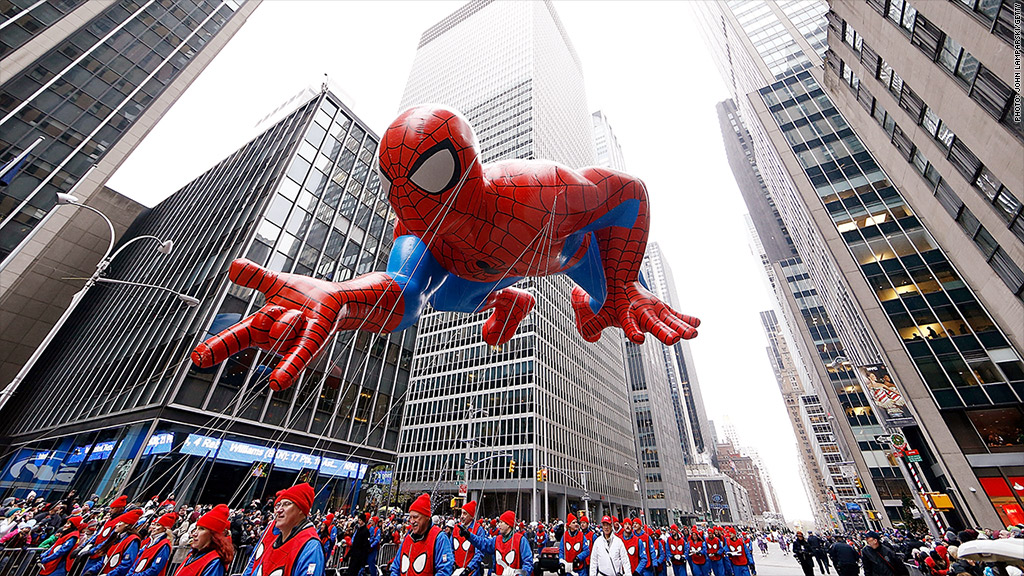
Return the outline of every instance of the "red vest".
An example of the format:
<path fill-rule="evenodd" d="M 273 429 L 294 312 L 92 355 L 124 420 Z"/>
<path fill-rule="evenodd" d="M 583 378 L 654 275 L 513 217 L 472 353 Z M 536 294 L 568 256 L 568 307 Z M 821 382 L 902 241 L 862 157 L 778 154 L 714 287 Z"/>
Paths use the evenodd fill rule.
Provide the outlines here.
<path fill-rule="evenodd" d="M 179 567 L 173 576 L 200 576 L 207 567 L 212 564 L 222 562 L 216 550 L 214 549 L 199 556 L 195 556 L 195 551 L 191 552 L 183 564 Z"/>
<path fill-rule="evenodd" d="M 716 537 L 712 537 L 706 541 L 707 543 L 708 556 L 713 561 L 717 561 L 723 559 L 722 546 L 722 542 Z"/>
<path fill-rule="evenodd" d="M 645 542 L 647 554 L 647 561 L 646 568 L 651 568 L 653 563 L 652 542 L 649 532 L 645 532 L 643 536 Z"/>
<path fill-rule="evenodd" d="M 103 556 L 103 546 L 113 533 L 113 530 L 117 523 L 114 517 L 103 524 L 96 534 L 93 543 L 93 552 L 90 556 L 90 560 L 94 560 Z"/>
<path fill-rule="evenodd" d="M 738 566 L 746 566 L 748 563 L 744 542 L 742 539 L 734 540 L 727 538 L 726 543 L 729 559 L 732 564 Z"/>
<path fill-rule="evenodd" d="M 582 531 L 577 531 L 576 535 L 571 535 L 567 529 L 563 534 L 563 541 L 565 560 L 571 563 L 575 561 L 576 557 L 582 552 L 585 536 Z"/>
<path fill-rule="evenodd" d="M 702 565 L 706 562 L 707 558 L 702 550 L 703 540 L 695 540 L 691 538 L 689 542 L 690 546 L 690 561 L 695 564 Z"/>
<path fill-rule="evenodd" d="M 639 548 L 640 542 L 636 534 L 633 532 L 629 538 L 622 538 L 623 543 L 630 561 L 632 572 L 637 572 L 637 568 L 639 563 Z"/>
<path fill-rule="evenodd" d="M 668 541 L 668 553 L 670 556 L 672 565 L 685 565 L 685 539 L 681 537 L 674 537 L 670 535 Z"/>
<path fill-rule="evenodd" d="M 276 523 L 272 522 L 265 531 L 260 543 L 254 553 L 253 568 L 262 566 L 261 574 L 268 575 L 280 570 L 275 576 L 290 576 L 294 573 L 295 563 L 304 545 L 311 539 L 319 542 L 319 536 L 315 526 L 308 521 L 302 528 L 296 528 L 290 538 L 278 546 L 274 545 L 278 536 L 272 531 Z M 300 570 L 296 576 L 304 576 L 306 570 Z"/>
<path fill-rule="evenodd" d="M 462 535 L 467 529 L 461 525 L 458 530 L 453 531 L 453 538 L 454 552 L 456 568 L 465 568 L 468 563 L 475 554 L 475 549 L 467 538 Z M 472 526 L 468 530 L 476 534 L 480 526 L 479 522 L 474 522 Z"/>
<path fill-rule="evenodd" d="M 106 574 L 117 568 L 129 546 L 134 542 L 137 543 L 142 539 L 137 535 L 131 534 L 123 539 L 112 547 L 107 554 L 102 568 L 100 572 L 101 575 Z"/>
<path fill-rule="evenodd" d="M 520 552 L 521 547 L 522 533 L 517 532 L 507 541 L 500 535 L 495 538 L 495 573 L 499 576 L 503 574 L 506 567 L 512 569 L 520 569 L 522 566 L 522 558 Z"/>
<path fill-rule="evenodd" d="M 62 557 L 58 557 L 45 563 L 42 570 L 39 572 L 40 576 L 45 576 L 53 573 L 59 567 L 62 562 L 65 564 L 65 571 L 69 572 L 73 566 L 74 558 L 72 553 L 75 549 L 73 544 L 71 550 Z M 80 534 L 76 529 L 59 538 L 54 543 L 46 553 L 49 554 L 60 547 L 66 542 L 71 539 L 78 539 Z"/>
<path fill-rule="evenodd" d="M 152 544 L 148 538 L 142 543 L 142 549 L 139 554 L 132 572 L 141 572 L 149 568 L 151 563 L 160 550 L 165 547 L 170 551 L 170 544 L 167 537 L 162 537 L 159 542 Z M 169 552 L 162 568 L 156 575 L 163 576 L 167 573 L 167 568 L 170 562 L 170 555 Z"/>
<path fill-rule="evenodd" d="M 437 526 L 432 526 L 426 537 L 419 541 L 414 541 L 411 534 L 406 536 L 401 547 L 400 576 L 434 576 L 434 553 L 436 538 L 441 532 L 441 528 Z"/>

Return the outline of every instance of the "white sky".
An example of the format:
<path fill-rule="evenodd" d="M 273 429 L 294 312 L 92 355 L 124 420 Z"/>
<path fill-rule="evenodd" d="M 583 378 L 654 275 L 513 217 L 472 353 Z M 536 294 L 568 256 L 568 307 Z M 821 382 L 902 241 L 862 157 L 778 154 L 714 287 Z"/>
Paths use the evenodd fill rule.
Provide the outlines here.
<path fill-rule="evenodd" d="M 709 417 L 721 425 L 731 421 L 742 440 L 757 449 L 767 464 L 787 520 L 812 518 L 798 473 L 795 439 L 765 351 L 766 341 L 757 314 L 772 304 L 762 280 L 759 261 L 750 253 L 743 216 L 746 209 L 727 163 L 714 104 L 729 97 L 687 7 L 682 2 L 594 1 L 556 1 L 556 8 L 582 61 L 590 110 L 604 109 L 621 144 L 630 172 L 646 181 L 653 206 L 650 239 L 660 243 L 675 275 L 683 312 L 702 318 L 699 337 L 690 342 Z M 378 135 L 393 121 L 422 31 L 461 6 L 463 2 L 398 2 L 266 0 L 111 179 L 109 186 L 147 205 L 153 206 L 254 137 L 255 123 L 306 86 L 319 86 L 326 72 L 334 86 L 346 91 L 348 104 Z"/>

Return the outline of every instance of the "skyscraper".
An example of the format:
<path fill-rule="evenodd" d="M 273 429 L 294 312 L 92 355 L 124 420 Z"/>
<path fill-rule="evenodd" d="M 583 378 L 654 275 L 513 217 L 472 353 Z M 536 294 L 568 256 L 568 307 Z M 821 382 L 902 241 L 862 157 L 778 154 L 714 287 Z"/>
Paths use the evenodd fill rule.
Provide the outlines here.
<path fill-rule="evenodd" d="M 197 343 L 262 307 L 263 294 L 227 281 L 230 261 L 243 256 L 267 269 L 341 281 L 385 266 L 392 242 L 390 206 L 373 168 L 379 138 L 331 92 L 304 91 L 266 131 L 137 219 L 132 232 L 175 241 L 174 250 L 164 257 L 144 241 L 131 245 L 108 269 L 111 278 L 161 286 L 200 298 L 200 306 L 188 310 L 165 292 L 133 286 L 100 285 L 92 289 L 2 413 L 0 431 L 15 450 L 0 477 L 0 491 L 33 489 L 40 495 L 74 489 L 84 493 L 177 494 L 182 501 L 242 503 L 303 479 L 318 487 L 318 508 L 356 507 L 362 494 L 381 504 L 398 445 L 398 432 L 415 337 L 414 327 L 397 334 L 339 333 L 290 389 L 271 393 L 266 380 L 278 357 L 271 353 L 248 348 L 211 369 L 197 369 L 188 358 Z M 382 471 L 367 476 L 375 465 Z"/>
<path fill-rule="evenodd" d="M 968 213 L 937 177 L 942 168 L 927 169 L 939 155 L 917 158 L 912 128 L 925 119 L 923 99 L 904 82 L 891 64 L 884 68 L 868 37 L 849 36 L 849 42 L 877 66 L 873 74 L 857 75 L 831 54 L 821 68 L 820 26 L 796 25 L 806 14 L 826 14 L 827 6 L 820 2 L 702 4 L 698 14 L 751 139 L 755 161 L 774 205 L 800 258 L 778 262 L 806 319 L 821 360 L 814 365 L 830 402 L 847 414 L 842 435 L 859 470 L 867 465 L 873 481 L 858 477 L 876 507 L 876 488 L 889 521 L 902 515 L 896 501 L 887 499 L 883 489 L 896 465 L 913 493 L 943 492 L 954 504 L 946 511 L 925 496 L 925 517 L 934 531 L 968 525 L 1000 524 L 1021 508 L 1005 479 L 1017 477 L 1021 447 L 1004 436 L 1022 428 L 1021 396 L 1024 368 L 1020 354 L 1024 316 L 1019 283 L 1005 281 L 1019 274 L 1012 252 L 1012 229 L 980 228 L 976 214 L 993 208 Z M 850 9 L 871 25 L 852 30 L 859 34 L 892 25 L 905 29 L 921 52 L 945 37 L 939 17 L 976 27 L 972 17 L 949 3 L 914 4 L 892 0 L 865 4 L 872 10 Z M 946 120 L 967 110 L 986 109 L 1005 81 L 998 70 L 974 65 L 961 44 L 948 44 L 972 80 L 972 101 L 928 118 Z M 985 166 L 964 142 L 956 147 L 955 119 L 945 133 L 951 166 L 973 184 Z M 1004 171 L 996 153 L 983 186 L 992 187 L 994 198 L 1008 198 L 1021 172 Z M 865 121 L 858 132 L 848 118 L 862 117 L 868 104 L 892 143 L 882 147 L 860 135 L 878 138 Z M 868 92 L 877 78 L 899 96 L 899 103 L 889 105 Z M 834 15 L 827 30 L 829 45 L 837 50 L 845 25 Z M 918 194 L 911 166 L 933 181 L 935 194 Z M 1015 139 L 1002 108 L 986 122 Z M 891 43 L 901 32 L 873 45 L 893 47 L 892 59 L 916 53 Z M 941 76 L 942 64 L 929 64 L 916 86 Z M 898 431 L 908 446 L 890 446 L 878 440 Z M 996 35 L 976 35 L 992 47 L 1003 41 Z M 956 228 L 941 220 L 943 213 L 965 221 Z M 896 107 L 909 112 L 911 121 L 896 122 Z M 959 227 L 968 230 L 972 244 L 953 234 Z M 990 482 L 997 497 L 974 487 Z M 897 164 L 889 146 L 894 146 L 906 162 Z M 851 99 L 843 81 L 859 95 L 863 100 Z M 809 287 L 815 290 L 813 299 L 802 298 Z M 947 94 L 936 79 L 935 94 Z M 975 243 L 989 252 L 965 249 Z"/>
<path fill-rule="evenodd" d="M 635 473 L 624 464 L 636 460 L 629 416 L 629 400 L 617 334 L 606 334 L 597 344 L 588 344 L 577 334 L 569 301 L 571 281 L 563 277 L 527 279 L 519 285 L 537 296 L 537 305 L 508 344 L 493 349 L 482 342 L 480 326 L 487 314 L 463 315 L 427 311 L 420 321 L 409 399 L 404 417 L 398 472 L 404 490 L 456 489 L 464 459 L 469 459 L 468 484 L 472 496 L 486 495 L 482 502 L 487 514 L 510 508 L 522 516 L 538 518 L 546 512 L 563 517 L 568 508 L 583 508 L 587 493 L 600 510 L 639 502 L 633 490 Z M 550 2 L 508 2 L 471 1 L 423 33 L 402 101 L 403 107 L 425 102 L 440 102 L 461 111 L 475 128 L 483 162 L 514 158 L 545 158 L 576 168 L 595 164 L 591 115 L 587 110 L 580 62 Z M 546 506 L 541 503 L 545 486 L 537 481 L 537 471 L 548 469 L 547 491 L 554 498 Z"/>
<path fill-rule="evenodd" d="M 626 171 L 626 164 L 622 149 L 608 119 L 601 110 L 592 113 L 593 133 L 593 138 L 596 156 L 596 165 L 606 167 L 620 171 Z"/>
<path fill-rule="evenodd" d="M 3 39 L 0 46 L 0 166 L 30 149 L 21 170 L 5 173 L 0 188 L 0 327 L 0 387 L 11 381 L 83 283 L 63 278 L 90 276 L 109 241 L 102 230 L 98 238 L 82 231 L 92 228 L 92 216 L 71 210 L 53 210 L 57 194 L 75 187 L 75 196 L 108 212 L 120 233 L 138 213 L 139 207 L 99 194 L 109 177 L 260 4 L 260 0 L 120 0 L 109 2 L 88 2 L 81 0 L 49 0 L 8 3 L 0 23 Z"/>

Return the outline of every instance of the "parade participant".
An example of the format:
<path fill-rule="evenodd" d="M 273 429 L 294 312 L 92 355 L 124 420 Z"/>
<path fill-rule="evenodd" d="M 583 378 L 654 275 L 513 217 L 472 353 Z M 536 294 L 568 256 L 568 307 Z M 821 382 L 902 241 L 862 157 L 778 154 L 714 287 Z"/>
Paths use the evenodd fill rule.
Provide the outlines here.
<path fill-rule="evenodd" d="M 641 518 L 635 518 L 633 521 L 633 532 L 642 544 L 646 558 L 646 563 L 641 563 L 639 571 L 644 576 L 654 576 L 654 563 L 657 552 L 655 548 L 649 531 L 645 526 Z"/>
<path fill-rule="evenodd" d="M 570 513 L 567 517 L 566 527 L 559 542 L 559 559 L 568 564 L 566 572 L 572 573 L 578 576 L 585 575 L 585 562 L 590 554 L 590 543 L 588 538 L 580 529 L 579 523 L 575 515 Z"/>
<path fill-rule="evenodd" d="M 455 576 L 475 576 L 480 572 L 483 559 L 483 554 L 473 546 L 467 538 L 461 535 L 462 532 L 469 532 L 482 537 L 487 537 L 487 531 L 481 522 L 475 519 L 477 505 L 477 501 L 468 501 L 461 508 L 459 525 L 460 529 L 454 531 L 453 536 L 455 567 Z"/>
<path fill-rule="evenodd" d="M 724 541 L 720 536 L 722 531 L 720 527 L 711 527 L 708 532 L 708 536 L 706 540 L 706 546 L 708 561 L 708 572 L 704 572 L 706 576 L 710 576 L 712 573 L 716 576 L 726 576 L 725 557 L 725 546 Z"/>
<path fill-rule="evenodd" d="M 116 518 L 120 516 L 127 505 L 127 496 L 121 495 L 109 504 L 109 518 L 97 531 L 91 544 L 90 553 L 82 576 L 96 576 L 103 569 L 103 561 L 107 548 L 113 543 L 111 539 L 116 523 Z"/>
<path fill-rule="evenodd" d="M 669 536 L 667 542 L 667 553 L 668 559 L 667 564 L 671 566 L 673 572 L 667 576 L 686 576 L 686 541 L 677 524 L 671 524 L 669 532 Z"/>
<path fill-rule="evenodd" d="M 367 526 L 369 534 L 369 554 L 365 565 L 368 571 L 371 576 L 376 576 L 377 572 L 377 564 L 379 552 L 379 548 L 382 541 L 383 532 L 380 526 L 380 518 L 376 516 L 370 516 Z"/>
<path fill-rule="evenodd" d="M 549 540 L 548 534 L 544 524 L 542 522 L 537 525 L 535 541 L 537 544 L 538 550 L 548 546 Z"/>
<path fill-rule="evenodd" d="M 334 525 L 335 515 L 332 513 L 328 513 L 325 518 L 320 531 L 320 538 L 324 552 L 325 562 L 329 562 L 337 540 L 337 529 Z"/>
<path fill-rule="evenodd" d="M 265 530 L 244 571 L 242 576 L 269 575 L 279 571 L 280 576 L 323 576 L 325 565 L 323 550 L 315 525 L 308 519 L 315 497 L 314 489 L 307 483 L 302 483 L 278 492 L 274 504 L 274 518 Z"/>
<path fill-rule="evenodd" d="M 643 541 L 633 530 L 634 524 L 628 519 L 624 519 L 622 523 L 622 533 L 621 538 L 630 562 L 630 569 L 633 576 L 640 576 L 642 572 L 647 564 L 647 553 Z"/>
<path fill-rule="evenodd" d="M 170 512 L 161 516 L 150 524 L 148 537 L 142 541 L 138 557 L 131 571 L 132 575 L 145 576 L 165 576 L 171 554 L 173 532 L 171 532 L 177 520 L 177 514 Z"/>
<path fill-rule="evenodd" d="M 134 565 L 139 552 L 141 539 L 136 530 L 135 526 L 143 515 L 142 509 L 135 509 L 124 513 L 116 518 L 113 533 L 109 539 L 113 543 L 109 547 L 104 557 L 100 574 L 112 576 L 126 576 Z"/>
<path fill-rule="evenodd" d="M 472 544 L 484 554 L 492 556 L 494 571 L 497 576 L 531 575 L 533 571 L 533 554 L 528 542 L 523 533 L 512 531 L 515 524 L 515 514 L 511 511 L 506 511 L 500 515 L 498 524 L 500 535 L 493 537 L 480 537 L 476 535 L 462 532 L 468 537 Z"/>
<path fill-rule="evenodd" d="M 742 537 L 736 537 L 734 531 L 726 537 L 725 542 L 728 559 L 730 563 L 733 576 L 751 576 L 751 570 L 754 564 L 754 560 L 746 542 Z"/>
<path fill-rule="evenodd" d="M 802 531 L 797 531 L 795 539 L 792 544 L 793 555 L 798 561 L 805 576 L 814 576 L 814 557 L 809 545 Z"/>
<path fill-rule="evenodd" d="M 659 530 L 653 529 L 652 540 L 653 546 L 656 552 L 656 559 L 653 563 L 654 572 L 656 576 L 666 576 L 666 562 L 667 554 L 666 543 L 662 538 L 662 534 Z"/>
<path fill-rule="evenodd" d="M 442 531 L 440 527 L 432 524 L 431 515 L 432 509 L 429 495 L 424 493 L 419 496 L 409 508 L 409 519 L 410 531 L 404 538 L 391 565 L 390 576 L 452 576 L 454 569 L 454 554 L 450 540 Z"/>
<path fill-rule="evenodd" d="M 210 511 L 200 517 L 192 534 L 189 553 L 185 560 L 177 569 L 174 576 L 224 576 L 234 558 L 235 552 L 229 532 L 230 524 L 228 506 L 219 504 Z"/>
<path fill-rule="evenodd" d="M 80 538 L 80 530 L 83 524 L 81 516 L 73 516 L 68 519 L 61 529 L 59 537 L 40 558 L 40 576 L 63 576 L 71 570 L 75 559 L 72 553 Z"/>
<path fill-rule="evenodd" d="M 604 516 L 601 521 L 601 531 L 596 537 L 593 543 L 590 566 L 592 576 L 629 576 L 631 569 L 631 562 L 622 540 L 613 533 L 614 527 L 613 516 Z"/>
<path fill-rule="evenodd" d="M 686 545 L 686 556 L 693 576 L 708 576 L 709 567 L 707 563 L 707 546 L 702 534 L 697 527 L 692 527 L 690 536 L 687 540 Z"/>
<path fill-rule="evenodd" d="M 596 530 L 590 525 L 589 518 L 585 515 L 581 515 L 579 518 L 580 528 L 583 533 L 588 545 L 593 550 L 594 541 L 600 533 L 600 530 Z M 591 561 L 591 557 L 589 555 L 584 561 L 584 566 L 580 576 L 588 574 Z"/>

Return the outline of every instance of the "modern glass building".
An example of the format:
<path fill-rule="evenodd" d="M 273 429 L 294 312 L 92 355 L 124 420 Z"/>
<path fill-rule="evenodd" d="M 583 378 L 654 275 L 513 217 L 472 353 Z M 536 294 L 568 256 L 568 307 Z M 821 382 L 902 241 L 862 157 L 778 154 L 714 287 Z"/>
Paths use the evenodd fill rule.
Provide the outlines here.
<path fill-rule="evenodd" d="M 0 334 L 0 383 L 10 382 L 61 314 L 82 281 L 64 279 L 90 276 L 103 253 L 109 238 L 82 234 L 94 224 L 92 217 L 73 210 L 53 210 L 57 193 L 74 189 L 75 196 L 108 212 L 120 233 L 139 212 L 132 203 L 112 201 L 101 193 L 104 183 L 259 5 L 260 0 L 125 0 L 93 2 L 78 0 L 11 0 L 0 11 L 0 166 L 31 150 L 19 171 L 6 174 L 0 186 L 0 326 L 11 327 Z"/>
<path fill-rule="evenodd" d="M 200 341 L 255 311 L 263 304 L 263 294 L 231 283 L 226 277 L 230 261 L 243 256 L 271 270 L 339 281 L 385 267 L 392 241 L 392 213 L 373 169 L 378 137 L 331 92 L 308 90 L 266 131 L 138 219 L 128 235 L 151 235 L 176 241 L 170 256 L 158 255 L 145 241 L 132 245 L 111 266 L 108 277 L 168 287 L 201 299 L 199 307 L 188 309 L 162 291 L 105 284 L 94 287 L 3 412 L 2 433 L 15 452 L 4 464 L 0 493 L 77 491 L 137 495 L 174 492 L 182 502 L 239 502 L 262 497 L 301 478 L 317 485 L 319 507 L 346 508 L 361 500 L 386 499 L 411 362 L 415 329 L 392 335 L 340 332 L 293 387 L 273 394 L 266 383 L 277 356 L 250 348 L 211 369 L 196 369 L 189 360 L 190 351 Z M 35 475 L 25 463 L 37 463 Z"/>
<path fill-rule="evenodd" d="M 936 216 L 945 213 L 962 219 L 964 212 L 937 183 L 934 195 L 913 193 L 921 178 L 911 178 L 915 147 L 892 117 L 882 116 L 883 127 L 890 136 L 885 147 L 873 145 L 867 122 L 855 130 L 846 116 L 864 116 L 864 103 L 854 106 L 842 84 L 845 68 L 830 54 L 823 68 L 798 66 L 776 75 L 758 74 L 761 57 L 744 15 L 762 2 L 732 2 L 725 5 L 706 5 L 701 12 L 711 45 L 724 63 L 728 54 L 733 64 L 722 68 L 727 79 L 737 77 L 730 70 L 747 67 L 756 82 L 733 83 L 739 112 L 751 135 L 757 164 L 780 216 L 790 232 L 801 262 L 786 277 L 808 280 L 828 317 L 843 354 L 832 356 L 829 373 L 861 380 L 872 416 L 888 431 L 902 431 L 909 446 L 899 451 L 860 435 L 856 444 L 900 467 L 915 493 L 944 492 L 953 502 L 953 510 L 939 510 L 925 494 L 928 519 L 933 530 L 970 525 L 999 525 L 1018 514 L 1020 498 L 1010 490 L 1014 478 L 1019 478 L 1021 447 L 1013 440 L 1022 428 L 1020 330 L 1024 323 L 1019 292 L 991 266 L 1009 268 L 993 248 L 987 256 L 971 245 L 987 242 L 977 226 L 969 227 L 973 243 L 967 244 Z M 913 34 L 924 12 L 906 10 L 906 2 L 883 2 L 884 16 Z M 899 109 L 924 114 L 920 101 L 904 90 L 900 78 L 900 106 L 890 109 L 881 101 L 885 114 Z M 923 21 L 934 24 L 942 13 L 974 18 L 951 3 L 934 3 L 943 6 Z M 975 101 L 997 84 L 979 72 L 973 81 Z M 851 68 L 846 85 L 858 89 L 868 83 L 869 76 L 853 78 Z M 971 159 L 959 148 L 946 159 L 959 164 Z M 1012 223 L 997 234 L 1012 247 Z M 791 39 L 802 45 L 808 39 L 785 25 Z M 828 38 L 834 51 L 836 43 L 834 16 Z M 1013 139 L 1013 125 L 995 127 Z M 893 145 L 905 162 L 894 164 Z M 998 179 L 1012 182 L 1013 175 L 992 174 Z M 1006 124 L 1001 111 L 991 122 Z M 948 91 L 937 85 L 933 93 L 945 95 Z M 870 100 L 872 115 L 879 100 Z M 1003 197 L 1000 183 L 994 198 Z M 935 113 L 945 121 L 953 115 Z M 872 30 L 886 26 L 880 19 Z"/>
<path fill-rule="evenodd" d="M 619 338 L 610 331 L 596 344 L 588 344 L 576 332 L 569 298 L 572 282 L 564 276 L 525 280 L 518 287 L 531 291 L 538 303 L 508 344 L 493 349 L 482 341 L 480 326 L 487 316 L 426 312 L 421 319 L 400 447 L 398 474 L 403 491 L 457 491 L 464 457 L 472 461 L 467 483 L 472 497 L 480 499 L 485 516 L 510 508 L 523 518 L 564 517 L 567 510 L 584 508 L 589 493 L 591 510 L 621 509 L 640 502 L 633 488 L 635 473 L 625 464 L 636 460 Z M 506 2 L 472 1 L 423 33 L 402 100 L 403 107 L 425 102 L 441 102 L 462 112 L 475 129 L 483 162 L 515 158 L 545 158 L 577 168 L 595 163 L 591 115 L 587 108 L 580 62 L 550 2 Z M 548 469 L 548 485 L 537 481 L 537 470 Z M 545 490 L 551 499 L 542 504 Z"/>

